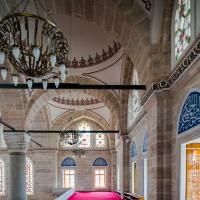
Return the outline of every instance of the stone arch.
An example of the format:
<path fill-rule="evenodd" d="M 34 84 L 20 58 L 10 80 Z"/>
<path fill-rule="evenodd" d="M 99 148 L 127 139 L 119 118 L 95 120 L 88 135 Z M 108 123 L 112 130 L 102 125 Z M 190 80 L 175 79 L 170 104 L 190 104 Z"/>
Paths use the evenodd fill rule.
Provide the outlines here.
<path fill-rule="evenodd" d="M 27 108 L 25 118 L 25 127 L 27 128 L 28 123 L 35 118 L 36 115 L 38 111 L 44 107 L 50 99 L 56 96 L 58 96 L 67 91 L 61 90 L 49 90 L 45 91 L 41 90 L 36 90 L 32 95 L 28 105 Z M 113 115 L 119 117 L 119 102 L 118 98 L 114 95 L 112 91 L 104 90 L 84 90 L 85 93 L 95 97 L 105 104 Z M 84 77 L 74 76 L 67 78 L 66 82 L 74 83 L 87 84 L 97 84 L 97 82 Z"/>
<path fill-rule="evenodd" d="M 63 130 L 65 127 L 69 127 L 74 124 L 80 121 L 81 120 L 87 119 L 92 122 L 93 122 L 99 126 L 100 126 L 102 130 L 109 130 L 111 129 L 108 123 L 100 116 L 95 113 L 88 111 L 78 111 L 74 112 L 67 112 L 60 116 L 53 124 L 51 128 L 53 130 L 59 129 L 61 126 Z M 114 141 L 114 134 L 105 134 L 107 135 L 108 143 L 109 147 L 113 148 L 115 144 Z"/>
<path fill-rule="evenodd" d="M 84 20 L 97 25 L 110 34 L 120 42 L 125 49 L 128 49 L 128 53 L 129 52 L 135 53 L 129 44 L 129 41 L 133 38 L 141 38 L 135 40 L 142 43 L 149 40 L 150 21 L 148 16 L 142 8 L 140 4 L 135 0 L 129 0 L 123 1 L 119 0 L 115 1 L 114 0 L 108 1 L 97 0 L 97 1 L 92 0 L 80 1 L 73 0 L 65 1 L 61 0 L 58 5 L 57 0 L 51 0 L 46 4 L 47 10 L 51 11 L 55 14 L 64 14 L 70 16 L 78 17 Z"/>

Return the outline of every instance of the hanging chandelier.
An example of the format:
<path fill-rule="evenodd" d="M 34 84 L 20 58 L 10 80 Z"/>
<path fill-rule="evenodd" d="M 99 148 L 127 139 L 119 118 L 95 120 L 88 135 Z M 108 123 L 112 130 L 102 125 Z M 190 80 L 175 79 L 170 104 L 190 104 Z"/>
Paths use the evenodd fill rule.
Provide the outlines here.
<path fill-rule="evenodd" d="M 79 158 L 84 159 L 86 158 L 86 150 L 84 149 L 73 149 L 72 152 L 73 153 L 72 157 L 75 159 Z"/>
<path fill-rule="evenodd" d="M 13 70 L 12 77 L 14 85 L 17 86 L 19 79 L 19 75 L 21 74 L 25 76 L 29 89 L 31 89 L 35 79 L 37 78 L 41 79 L 44 89 L 47 89 L 49 79 L 53 79 L 55 83 L 55 87 L 58 88 L 59 86 L 60 78 L 64 83 L 66 76 L 67 70 L 65 64 L 68 58 L 69 48 L 68 42 L 64 37 L 63 33 L 51 22 L 38 15 L 33 14 L 21 13 L 15 13 L 5 16 L 0 23 L 0 72 L 3 80 L 7 79 L 8 69 L 5 64 L 11 64 Z"/>
<path fill-rule="evenodd" d="M 71 130 L 73 131 L 61 132 L 60 135 L 60 143 L 63 147 L 67 147 L 67 146 L 76 144 L 79 140 L 79 132 L 77 131 L 75 131 Z"/>

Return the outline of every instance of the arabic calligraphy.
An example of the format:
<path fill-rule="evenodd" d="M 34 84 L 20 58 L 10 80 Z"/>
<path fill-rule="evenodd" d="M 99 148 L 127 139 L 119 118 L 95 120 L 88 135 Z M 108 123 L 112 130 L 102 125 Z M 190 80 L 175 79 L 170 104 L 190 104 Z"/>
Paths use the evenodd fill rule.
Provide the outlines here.
<path fill-rule="evenodd" d="M 196 92 L 191 92 L 187 98 L 185 102 L 181 111 L 180 117 L 179 119 L 178 134 L 180 134 L 200 124 L 200 92 L 194 91 Z"/>

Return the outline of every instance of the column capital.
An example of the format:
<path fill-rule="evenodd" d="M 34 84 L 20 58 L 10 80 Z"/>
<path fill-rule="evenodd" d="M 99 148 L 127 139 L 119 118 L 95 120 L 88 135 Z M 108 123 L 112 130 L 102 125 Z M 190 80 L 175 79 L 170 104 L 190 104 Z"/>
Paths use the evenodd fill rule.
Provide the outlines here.
<path fill-rule="evenodd" d="M 24 132 L 20 132 L 18 133 L 4 133 L 4 136 L 5 142 L 7 146 L 9 152 L 12 153 L 17 152 L 21 153 L 25 153 L 27 150 L 29 146 L 31 138 L 31 136 Z"/>

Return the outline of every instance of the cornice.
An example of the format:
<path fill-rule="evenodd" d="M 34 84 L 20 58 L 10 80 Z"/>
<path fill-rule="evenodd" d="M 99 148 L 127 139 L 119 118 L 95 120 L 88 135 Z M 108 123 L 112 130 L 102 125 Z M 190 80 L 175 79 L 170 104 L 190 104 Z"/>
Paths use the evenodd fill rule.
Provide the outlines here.
<path fill-rule="evenodd" d="M 165 89 L 170 89 L 170 87 L 171 87 L 176 84 L 176 83 L 180 78 L 192 65 L 200 56 L 200 35 L 199 35 L 196 40 L 192 43 L 190 47 L 181 60 L 177 63 L 176 67 L 172 72 L 168 79 L 166 80 L 161 80 L 157 82 L 153 82 L 149 88 L 147 90 L 141 101 L 141 105 L 144 105 L 153 94 L 154 92 L 161 91 Z"/>

